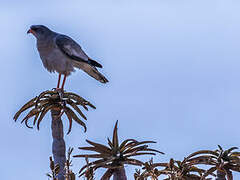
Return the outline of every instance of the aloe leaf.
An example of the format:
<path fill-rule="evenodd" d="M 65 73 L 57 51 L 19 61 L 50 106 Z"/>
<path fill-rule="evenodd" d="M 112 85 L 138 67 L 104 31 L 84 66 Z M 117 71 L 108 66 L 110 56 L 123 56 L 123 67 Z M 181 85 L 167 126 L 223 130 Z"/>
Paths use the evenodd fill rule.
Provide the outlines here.
<path fill-rule="evenodd" d="M 39 126 L 43 118 L 49 110 L 53 108 L 53 107 L 57 107 L 54 105 L 50 105 L 48 106 L 47 106 L 43 109 L 37 122 L 37 128 L 39 131 Z"/>
<path fill-rule="evenodd" d="M 85 116 L 75 103 L 71 100 L 66 101 L 69 103 L 67 104 L 70 104 L 81 116 L 82 117 L 86 120 L 87 120 L 86 116 Z"/>
<path fill-rule="evenodd" d="M 87 128 L 85 123 L 79 119 L 75 113 L 68 107 L 65 107 L 65 112 L 69 114 L 77 123 L 84 127 L 84 132 L 86 132 Z"/>
<path fill-rule="evenodd" d="M 115 149 L 115 150 L 118 149 L 119 145 L 118 140 L 118 135 L 117 131 L 118 121 L 116 121 L 114 129 L 113 134 L 112 142 Z"/>
<path fill-rule="evenodd" d="M 22 112 L 28 109 L 29 108 L 30 108 L 35 105 L 35 100 L 38 98 L 36 97 L 34 98 L 29 101 L 24 105 L 21 107 L 19 111 L 15 114 L 13 119 L 16 121 Z"/>

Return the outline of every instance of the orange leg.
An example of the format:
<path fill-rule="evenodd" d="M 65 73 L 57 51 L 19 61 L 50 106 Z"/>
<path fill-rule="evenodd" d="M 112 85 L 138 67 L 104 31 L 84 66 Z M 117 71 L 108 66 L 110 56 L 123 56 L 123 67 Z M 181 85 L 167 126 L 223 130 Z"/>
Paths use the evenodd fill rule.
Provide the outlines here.
<path fill-rule="evenodd" d="M 61 73 L 59 73 L 58 81 L 57 88 L 58 89 L 59 89 L 61 78 Z"/>
<path fill-rule="evenodd" d="M 66 80 L 66 75 L 65 73 L 64 77 L 61 89 L 63 90 L 64 89 L 64 85 Z"/>

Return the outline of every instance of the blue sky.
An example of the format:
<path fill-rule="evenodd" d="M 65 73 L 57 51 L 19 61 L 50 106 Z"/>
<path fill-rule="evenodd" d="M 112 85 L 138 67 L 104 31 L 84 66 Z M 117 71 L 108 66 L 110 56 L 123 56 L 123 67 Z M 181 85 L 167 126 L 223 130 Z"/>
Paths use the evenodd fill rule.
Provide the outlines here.
<path fill-rule="evenodd" d="M 151 147 L 164 151 L 167 155 L 154 157 L 156 161 L 166 161 L 172 157 L 181 160 L 190 153 L 202 149 L 216 149 L 218 143 L 225 148 L 236 146 L 240 147 L 239 135 L 240 117 L 240 60 L 240 26 L 239 22 L 240 14 L 239 10 L 240 2 L 236 0 L 201 0 L 196 1 L 184 0 L 150 0 L 114 1 L 108 0 L 76 1 L 26 1 L 2 0 L 0 8 L 1 61 L 0 74 L 2 84 L 0 90 L 2 98 L 0 112 L 2 120 L 0 122 L 1 149 L 2 179 L 14 180 L 19 179 L 47 179 L 44 174 L 49 171 L 48 164 L 48 158 L 51 154 L 50 114 L 46 116 L 40 127 L 40 131 L 28 129 L 18 122 L 13 122 L 12 117 L 21 105 L 44 90 L 54 88 L 57 82 L 57 74 L 51 74 L 44 69 L 36 48 L 34 36 L 25 34 L 31 24 L 43 24 L 54 30 L 68 35 L 79 42 L 89 56 L 101 63 L 104 67 L 101 71 L 109 80 L 109 84 L 103 85 L 79 70 L 67 79 L 66 90 L 76 92 L 96 105 L 97 109 L 86 112 L 88 130 L 85 134 L 79 125 L 75 124 L 70 135 L 65 137 L 67 146 L 75 147 L 75 154 L 79 153 L 77 147 L 86 145 L 85 138 L 103 143 L 111 136 L 115 121 L 119 119 L 119 134 L 121 139 L 130 138 L 135 138 L 139 140 L 154 140 L 159 142 Z M 83 165 L 84 161 L 79 159 L 74 159 L 74 167 L 75 173 Z M 132 179 L 130 175 L 134 171 L 135 167 L 127 167 L 128 177 Z M 236 179 L 240 176 L 234 173 Z"/>

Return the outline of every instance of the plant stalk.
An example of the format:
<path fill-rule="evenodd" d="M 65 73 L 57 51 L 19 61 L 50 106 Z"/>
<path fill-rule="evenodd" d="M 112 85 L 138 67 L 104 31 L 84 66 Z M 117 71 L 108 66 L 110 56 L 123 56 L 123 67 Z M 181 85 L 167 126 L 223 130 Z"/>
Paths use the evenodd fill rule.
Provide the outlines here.
<path fill-rule="evenodd" d="M 113 180 L 127 180 L 125 169 L 123 166 L 122 168 L 120 168 L 114 169 L 113 178 Z"/>
<path fill-rule="evenodd" d="M 52 145 L 52 150 L 54 161 L 55 164 L 59 164 L 60 166 L 60 170 L 57 177 L 58 179 L 59 180 L 64 180 L 65 171 L 64 170 L 65 165 L 66 161 L 66 148 L 64 139 L 63 126 L 61 118 L 59 115 L 61 111 L 60 109 L 52 109 L 51 111 L 52 123 L 51 125 L 53 142 Z"/>
<path fill-rule="evenodd" d="M 110 180 L 111 177 L 114 171 L 113 169 L 108 169 L 104 174 L 101 179 L 102 180 Z"/>
<path fill-rule="evenodd" d="M 225 175 L 226 177 L 226 173 L 222 171 L 217 170 L 217 175 L 216 180 L 226 180 Z"/>

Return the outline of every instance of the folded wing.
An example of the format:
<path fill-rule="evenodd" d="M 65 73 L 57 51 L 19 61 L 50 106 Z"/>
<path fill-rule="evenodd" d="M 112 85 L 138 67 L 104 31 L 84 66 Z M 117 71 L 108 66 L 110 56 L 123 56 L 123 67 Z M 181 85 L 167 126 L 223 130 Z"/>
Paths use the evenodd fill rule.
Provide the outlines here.
<path fill-rule="evenodd" d="M 63 35 L 58 35 L 55 40 L 56 44 L 61 51 L 67 56 L 72 59 L 76 61 L 84 62 L 88 63 L 88 60 L 89 58 L 82 49 L 81 46 L 72 39 L 70 37 Z"/>
<path fill-rule="evenodd" d="M 105 83 L 109 81 L 95 68 L 97 67 L 102 68 L 102 65 L 97 62 L 96 61 L 89 58 L 82 49 L 81 46 L 72 39 L 70 37 L 63 35 L 58 35 L 56 38 L 56 44 L 61 51 L 68 57 L 73 60 L 73 66 L 83 70 L 85 72 L 89 75 L 102 83 Z"/>

